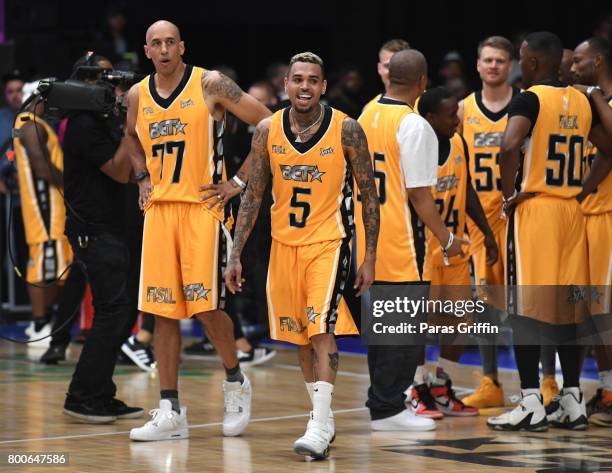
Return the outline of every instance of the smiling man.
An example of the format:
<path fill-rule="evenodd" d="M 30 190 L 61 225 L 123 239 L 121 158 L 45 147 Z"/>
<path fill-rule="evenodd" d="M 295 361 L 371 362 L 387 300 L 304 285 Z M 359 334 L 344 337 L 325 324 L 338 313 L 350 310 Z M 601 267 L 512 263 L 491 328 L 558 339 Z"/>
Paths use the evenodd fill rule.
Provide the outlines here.
<path fill-rule="evenodd" d="M 307 51 L 291 58 L 285 89 L 291 104 L 258 124 L 252 141 L 251 154 L 250 182 L 240 207 L 236 229 L 234 246 L 226 274 L 226 283 L 231 292 L 240 291 L 242 282 L 241 252 L 257 218 L 263 192 L 271 174 L 274 203 L 271 209 L 272 243 L 267 288 L 271 338 L 298 344 L 299 362 L 313 406 L 306 433 L 294 443 L 294 452 L 318 458 L 326 457 L 334 435 L 331 401 L 339 360 L 335 337 L 339 335 L 354 335 L 358 333 L 343 296 L 349 275 L 351 254 L 349 246 L 353 231 L 352 173 L 355 177 L 361 193 L 367 244 L 364 261 L 356 276 L 355 288 L 361 296 L 373 282 L 379 222 L 379 207 L 365 134 L 358 123 L 341 112 L 321 104 L 319 99 L 327 87 L 322 60 L 316 55 Z"/>
<path fill-rule="evenodd" d="M 155 331 L 157 359 L 161 392 L 160 408 L 153 410 L 153 419 L 141 428 L 132 429 L 130 439 L 146 441 L 185 438 L 189 436 L 185 408 L 180 407 L 178 393 L 178 370 L 181 342 L 179 320 L 196 316 L 205 325 L 207 335 L 221 357 L 226 373 L 223 389 L 225 394 L 224 436 L 237 436 L 245 429 L 250 417 L 251 387 L 248 378 L 242 373 L 237 359 L 232 321 L 224 310 L 224 289 L 221 275 L 226 245 L 224 198 L 218 189 L 216 196 L 218 204 L 211 207 L 201 202 L 201 186 L 218 184 L 225 175 L 221 138 L 223 133 L 222 119 L 226 110 L 253 126 L 271 113 L 268 109 L 243 91 L 230 79 L 220 73 L 185 64 L 181 59 L 186 47 L 175 24 L 161 20 L 150 26 L 146 34 L 145 53 L 155 66 L 155 72 L 130 89 L 126 134 L 130 147 L 135 177 L 140 189 L 140 203 L 145 212 L 139 304 L 139 310 L 156 315 Z M 249 177 L 244 173 L 230 182 L 239 189 Z"/>

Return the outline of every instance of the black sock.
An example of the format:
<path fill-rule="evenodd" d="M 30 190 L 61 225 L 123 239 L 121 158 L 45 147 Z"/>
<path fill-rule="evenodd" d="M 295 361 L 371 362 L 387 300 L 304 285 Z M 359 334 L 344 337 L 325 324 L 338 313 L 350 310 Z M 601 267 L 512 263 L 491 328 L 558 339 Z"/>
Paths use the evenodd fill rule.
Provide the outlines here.
<path fill-rule="evenodd" d="M 540 347 L 536 345 L 514 345 L 515 358 L 521 382 L 521 389 L 539 389 L 539 369 Z"/>
<path fill-rule="evenodd" d="M 160 394 L 161 399 L 166 399 L 170 401 L 172 405 L 172 408 L 175 412 L 180 413 L 180 407 L 178 394 L 178 390 L 162 390 L 161 389 Z"/>
<path fill-rule="evenodd" d="M 225 368 L 226 374 L 226 381 L 231 382 L 238 382 L 243 383 L 244 379 L 242 372 L 241 372 L 239 364 L 238 364 L 233 368 Z"/>
<path fill-rule="evenodd" d="M 35 332 L 37 332 L 41 331 L 44 326 L 51 321 L 51 318 L 49 314 L 48 314 L 40 318 L 38 318 L 34 319 L 34 328 Z"/>
<path fill-rule="evenodd" d="M 575 387 L 579 387 L 580 383 L 581 363 L 582 359 L 580 346 L 574 346 L 562 345 L 557 347 L 557 352 L 558 352 L 563 374 L 563 388 Z"/>

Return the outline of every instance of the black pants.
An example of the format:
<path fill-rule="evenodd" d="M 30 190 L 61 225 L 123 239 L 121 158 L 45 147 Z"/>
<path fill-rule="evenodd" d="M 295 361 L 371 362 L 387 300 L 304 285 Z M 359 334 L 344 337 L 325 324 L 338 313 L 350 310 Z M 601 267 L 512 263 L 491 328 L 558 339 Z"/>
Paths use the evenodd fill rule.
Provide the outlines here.
<path fill-rule="evenodd" d="M 126 283 L 129 264 L 128 250 L 124 241 L 112 234 L 102 234 L 95 236 L 89 236 L 87 243 L 80 245 L 77 237 L 72 235 L 69 239 L 76 259 L 85 264 L 93 297 L 94 315 L 92 330 L 86 341 L 73 375 L 68 394 L 69 400 L 73 402 L 81 402 L 95 400 L 109 400 L 115 396 L 116 388 L 112 379 L 116 361 L 116 356 L 126 323 L 130 316 L 130 306 Z"/>
<path fill-rule="evenodd" d="M 86 278 L 83 267 L 79 265 L 73 265 L 70 271 L 59 296 L 57 316 L 53 326 L 53 330 L 54 334 L 51 339 L 50 346 L 66 346 L 70 343 L 71 337 L 71 329 L 74 324 L 74 320 L 78 319 L 86 285 Z M 68 322 L 71 317 L 72 321 Z"/>
<path fill-rule="evenodd" d="M 406 397 L 404 393 L 413 382 L 416 368 L 421 359 L 424 345 L 369 345 L 367 358 L 371 384 L 368 390 L 368 399 L 365 404 L 370 410 L 370 415 L 372 420 L 382 419 L 396 415 L 406 409 L 405 401 Z"/>

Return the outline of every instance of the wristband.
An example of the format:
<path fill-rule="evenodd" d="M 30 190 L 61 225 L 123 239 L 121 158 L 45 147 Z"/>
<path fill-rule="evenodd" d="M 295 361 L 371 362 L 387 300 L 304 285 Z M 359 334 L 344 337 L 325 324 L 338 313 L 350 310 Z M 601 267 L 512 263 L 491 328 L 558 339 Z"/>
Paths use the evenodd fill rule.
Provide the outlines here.
<path fill-rule="evenodd" d="M 444 251 L 448 251 L 448 250 L 452 245 L 454 241 L 454 234 L 451 232 L 447 243 L 445 247 L 443 247 Z"/>
<path fill-rule="evenodd" d="M 134 179 L 136 182 L 140 182 L 141 181 L 150 175 L 148 171 L 146 170 L 144 170 L 134 175 Z"/>
<path fill-rule="evenodd" d="M 232 179 L 243 191 L 246 188 L 247 184 L 238 177 L 238 175 L 234 175 Z"/>

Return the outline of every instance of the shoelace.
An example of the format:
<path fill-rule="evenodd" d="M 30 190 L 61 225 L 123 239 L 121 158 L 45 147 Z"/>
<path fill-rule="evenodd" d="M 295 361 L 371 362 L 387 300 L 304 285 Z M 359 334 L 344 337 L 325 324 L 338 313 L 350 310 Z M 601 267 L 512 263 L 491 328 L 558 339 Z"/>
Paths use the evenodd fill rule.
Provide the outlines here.
<path fill-rule="evenodd" d="M 150 410 L 148 414 L 152 416 L 152 419 L 146 425 L 152 425 L 157 426 L 159 422 L 164 415 L 169 419 L 176 423 L 176 416 L 172 416 L 172 411 L 165 411 L 159 408 L 155 408 Z"/>

